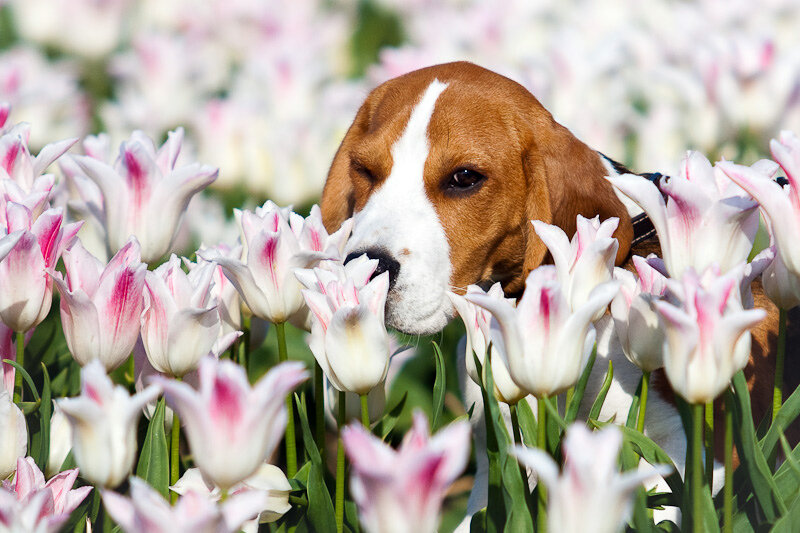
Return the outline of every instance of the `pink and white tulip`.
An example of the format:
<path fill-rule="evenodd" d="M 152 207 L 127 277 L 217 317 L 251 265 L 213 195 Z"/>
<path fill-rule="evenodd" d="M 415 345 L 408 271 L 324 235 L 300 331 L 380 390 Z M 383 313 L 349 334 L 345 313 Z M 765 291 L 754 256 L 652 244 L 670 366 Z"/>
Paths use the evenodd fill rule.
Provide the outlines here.
<path fill-rule="evenodd" d="M 7 228 L 9 232 L 21 232 L 21 237 L 0 263 L 0 285 L 3 289 L 0 293 L 0 318 L 8 327 L 16 332 L 26 332 L 40 323 L 48 314 L 52 301 L 53 281 L 48 272 L 54 268 L 64 250 L 72 244 L 81 226 L 81 222 L 63 225 L 63 214 L 60 208 L 47 210 L 34 220 L 32 212 L 25 206 L 8 202 L 6 209 Z"/>
<path fill-rule="evenodd" d="M 490 366 L 492 370 L 495 398 L 499 401 L 510 404 L 514 404 L 527 395 L 512 379 L 509 373 L 506 362 L 506 356 L 501 354 L 505 349 L 502 335 L 497 322 L 492 320 L 492 316 L 489 311 L 469 301 L 463 296 L 453 293 L 448 293 L 449 298 L 464 323 L 466 331 L 466 348 L 465 361 L 467 373 L 476 384 L 485 383 L 486 373 L 486 354 L 491 344 Z M 489 290 L 485 292 L 479 287 L 471 284 L 466 291 L 467 295 L 481 295 L 498 300 L 503 300 L 513 305 L 516 301 L 505 298 L 500 282 L 492 285 Z M 483 367 L 483 376 L 479 376 L 475 362 L 475 356 Z"/>
<path fill-rule="evenodd" d="M 531 221 L 538 235 L 547 247 L 552 255 L 560 283 L 569 303 L 571 309 L 575 310 L 587 302 L 592 291 L 600 284 L 611 280 L 613 276 L 614 264 L 619 244 L 613 234 L 619 223 L 619 218 L 612 217 L 600 222 L 599 216 L 590 220 L 578 214 L 576 232 L 570 241 L 562 228 L 536 220 Z M 598 320 L 603 312 L 602 308 L 592 319 Z"/>
<path fill-rule="evenodd" d="M 235 287 L 225 275 L 223 269 L 216 263 L 203 259 L 204 248 L 199 251 L 196 264 L 184 259 L 184 263 L 190 271 L 205 268 L 205 264 L 212 264 L 214 271 L 212 277 L 213 282 L 210 291 L 211 298 L 215 299 L 218 303 L 218 309 L 221 325 L 219 333 L 221 337 L 242 329 L 241 299 Z M 219 254 L 231 257 L 239 257 L 241 253 L 241 246 L 230 247 L 223 244 L 213 247 L 213 254 Z"/>
<path fill-rule="evenodd" d="M 301 363 L 294 362 L 282 363 L 271 370 L 252 387 L 242 367 L 228 360 L 218 361 L 210 356 L 201 361 L 199 368 L 199 391 L 182 382 L 157 377 L 152 380 L 164 388 L 167 403 L 178 413 L 184 425 L 195 463 L 205 477 L 223 490 L 227 490 L 254 474 L 262 463 L 272 454 L 280 442 L 287 424 L 285 397 L 299 384 L 308 378 L 308 374 Z"/>
<path fill-rule="evenodd" d="M 145 481 L 135 477 L 130 477 L 131 494 L 129 498 L 108 490 L 102 492 L 103 502 L 107 511 L 126 533 L 238 533 L 243 523 L 255 517 L 265 505 L 266 495 L 259 491 L 244 491 L 230 496 L 222 505 L 200 492 L 190 491 L 180 497 L 173 506 Z"/>
<path fill-rule="evenodd" d="M 0 388 L 0 480 L 7 478 L 16 469 L 18 458 L 24 457 L 27 451 L 27 424 L 23 413 L 12 400 L 10 393 Z"/>
<path fill-rule="evenodd" d="M 384 310 L 389 287 L 388 271 L 365 283 L 377 266 L 377 261 L 371 260 L 358 267 L 358 272 L 354 278 L 347 277 L 346 266 L 337 274 L 321 269 L 312 270 L 317 279 L 316 286 L 306 280 L 307 285 L 315 288 L 301 291 L 313 316 L 309 346 L 315 358 L 330 382 L 339 391 L 366 394 L 386 379 L 391 354 L 389 336 L 384 323 Z"/>
<path fill-rule="evenodd" d="M 654 303 L 666 294 L 666 276 L 653 266 L 659 260 L 634 256 L 633 260 L 638 276 L 624 269 L 615 268 L 615 278 L 621 282 L 620 291 L 611 302 L 610 310 L 614 321 L 615 330 L 626 357 L 645 372 L 651 372 L 663 366 L 663 351 L 664 333 L 658 314 L 655 310 Z"/>
<path fill-rule="evenodd" d="M 168 262 L 161 265 L 154 271 L 148 271 L 145 276 L 144 305 L 141 321 L 141 335 L 144 348 L 153 367 L 162 373 L 179 378 L 198 367 L 199 361 L 211 351 L 219 336 L 220 320 L 216 300 L 209 297 L 215 265 L 207 263 L 201 268 L 195 268 L 188 275 L 182 270 L 180 260 L 173 254 Z"/>
<path fill-rule="evenodd" d="M 673 389 L 691 404 L 704 404 L 713 400 L 725 390 L 734 374 L 745 367 L 750 355 L 751 337 L 749 331 L 767 315 L 763 309 L 743 309 L 739 294 L 739 279 L 736 274 L 719 275 L 719 270 L 713 267 L 705 272 L 702 279 L 691 269 L 687 269 L 681 279 L 668 281 L 670 292 L 679 302 L 658 301 L 654 304 L 665 326 L 664 365 L 667 377 Z"/>
<path fill-rule="evenodd" d="M 121 144 L 119 155 L 112 166 L 90 156 L 72 156 L 87 176 L 95 182 L 102 192 L 104 203 L 104 210 L 101 221 L 106 230 L 107 242 L 111 252 L 116 252 L 124 246 L 133 234 L 141 244 L 143 260 L 148 263 L 156 261 L 169 252 L 180 225 L 181 218 L 191 198 L 205 188 L 216 179 L 219 170 L 195 163 L 176 168 L 176 162 L 181 149 L 183 130 L 179 128 L 169 133 L 168 140 L 157 150 L 152 140 L 140 131 L 134 132 L 129 140 Z"/>
<path fill-rule="evenodd" d="M 752 248 L 759 221 L 757 203 L 737 186 L 725 177 L 729 163 L 721 162 L 714 169 L 705 157 L 697 152 L 689 152 L 683 161 L 678 175 L 660 181 L 660 189 L 648 180 L 636 175 L 626 175 L 608 178 L 613 185 L 642 208 L 652 221 L 658 235 L 667 271 L 674 277 L 680 277 L 686 268 L 692 267 L 701 272 L 715 262 L 726 272 L 745 261 Z M 771 175 L 778 168 L 769 161 L 763 160 L 745 169 L 759 175 Z"/>
<path fill-rule="evenodd" d="M 30 135 L 30 127 L 24 122 L 11 128 L 4 133 L 0 130 L 0 180 L 7 179 L 14 181 L 21 189 L 28 193 L 44 189 L 44 183 L 50 182 L 52 188 L 53 175 L 43 175 L 47 168 L 67 151 L 72 145 L 76 143 L 78 139 L 70 139 L 49 144 L 44 147 L 36 157 L 31 156 L 28 146 Z"/>
<path fill-rule="evenodd" d="M 428 422 L 424 414 L 416 412 L 413 418 L 413 425 L 396 451 L 359 424 L 352 424 L 342 429 L 342 442 L 352 467 L 351 493 L 358 507 L 360 521 L 368 533 L 396 533 L 412 531 L 423 533 L 432 533 L 438 530 L 440 510 L 446 491 L 466 467 L 470 448 L 470 427 L 468 421 L 454 422 L 431 437 L 428 428 Z"/>
<path fill-rule="evenodd" d="M 59 473 L 46 482 L 44 476 L 31 457 L 20 457 L 17 463 L 16 474 L 12 482 L 4 482 L 0 492 L 0 528 L 4 531 L 26 531 L 42 533 L 59 531 L 70 515 L 81 503 L 93 488 L 89 487 L 72 488 L 78 475 L 78 469 L 72 469 Z"/>
<path fill-rule="evenodd" d="M 81 372 L 81 393 L 78 397 L 57 399 L 57 404 L 72 426 L 72 450 L 82 476 L 94 484 L 106 487 L 116 487 L 128 477 L 137 455 L 137 423 L 144 406 L 159 395 L 158 387 L 150 387 L 132 396 L 124 387 L 113 384 L 99 360 L 93 360 L 84 366 Z"/>
<path fill-rule="evenodd" d="M 800 212 L 800 139 L 792 132 L 782 131 L 778 139 L 770 142 L 771 151 L 774 158 L 783 170 L 788 181 L 788 187 L 783 188 L 772 179 L 774 173 L 761 172 L 755 168 L 738 165 L 728 162 L 720 163 L 720 167 L 726 175 L 749 193 L 759 202 L 761 209 L 768 221 L 777 248 L 787 270 L 795 276 L 800 277 Z"/>
<path fill-rule="evenodd" d="M 762 274 L 762 285 L 767 296 L 781 309 L 787 310 L 800 305 L 800 277 L 790 272 L 787 268 L 779 250 L 773 245 L 761 252 L 754 260 L 762 259 L 769 262 Z"/>
<path fill-rule="evenodd" d="M 593 290 L 587 302 L 573 311 L 558 281 L 555 266 L 547 265 L 533 270 L 527 278 L 525 293 L 515 307 L 506 301 L 477 294 L 467 294 L 467 300 L 488 310 L 497 322 L 502 336 L 505 356 L 511 378 L 523 390 L 539 398 L 553 396 L 573 386 L 580 376 L 594 345 L 596 334 L 592 322 L 597 313 L 605 308 L 620 289 L 617 281 L 604 282 Z"/>
<path fill-rule="evenodd" d="M 68 251 L 64 253 L 66 280 L 57 271 L 52 274 L 61 294 L 60 308 L 63 329 L 69 349 L 75 359 L 83 366 L 93 360 L 100 360 L 107 370 L 112 370 L 126 360 L 132 351 L 140 332 L 146 265 L 140 262 L 139 245 L 133 238 L 105 266 L 78 242 Z"/>
<path fill-rule="evenodd" d="M 655 470 L 619 472 L 618 459 L 622 444 L 622 434 L 616 426 L 610 425 L 601 430 L 592 432 L 582 424 L 576 422 L 567 429 L 563 445 L 564 467 L 560 474 L 558 466 L 548 454 L 538 449 L 516 446 L 512 451 L 520 463 L 532 469 L 548 489 L 547 523 L 549 531 L 564 533 L 582 533 L 588 531 L 599 533 L 615 533 L 621 529 L 629 517 L 632 509 L 634 491 L 644 482 L 655 475 L 669 473 L 669 467 L 659 466 Z"/>
<path fill-rule="evenodd" d="M 309 268 L 320 260 L 328 257 L 323 252 L 303 247 L 298 236 L 293 230 L 299 223 L 289 224 L 290 214 L 290 209 L 279 207 L 269 201 L 254 211 L 236 211 L 242 234 L 242 261 L 208 250 L 201 253 L 204 259 L 218 263 L 237 290 L 244 301 L 255 316 L 276 323 L 285 322 L 301 310 L 303 304 L 302 287 L 293 274 L 296 268 Z M 314 238 L 309 238 L 309 242 L 314 242 Z"/>

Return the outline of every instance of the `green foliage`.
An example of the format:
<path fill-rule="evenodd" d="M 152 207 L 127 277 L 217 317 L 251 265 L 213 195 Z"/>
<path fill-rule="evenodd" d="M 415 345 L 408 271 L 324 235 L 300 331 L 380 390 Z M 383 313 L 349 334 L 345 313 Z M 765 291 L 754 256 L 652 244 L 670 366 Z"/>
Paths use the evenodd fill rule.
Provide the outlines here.
<path fill-rule="evenodd" d="M 165 419 L 166 405 L 163 396 L 158 402 L 155 410 L 149 423 L 145 439 L 140 454 L 136 470 L 136 475 L 145 480 L 165 498 L 169 498 L 169 454 L 165 429 Z"/>

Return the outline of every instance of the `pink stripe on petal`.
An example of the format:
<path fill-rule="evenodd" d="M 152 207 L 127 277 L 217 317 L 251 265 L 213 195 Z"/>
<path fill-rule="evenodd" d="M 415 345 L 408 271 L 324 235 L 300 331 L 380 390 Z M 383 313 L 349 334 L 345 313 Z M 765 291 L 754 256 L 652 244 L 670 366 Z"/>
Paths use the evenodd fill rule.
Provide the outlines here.
<path fill-rule="evenodd" d="M 222 375 L 216 375 L 213 381 L 211 395 L 209 399 L 209 415 L 219 423 L 224 424 L 224 427 L 230 428 L 235 426 L 241 421 L 245 409 L 242 392 L 235 382 Z"/>
<path fill-rule="evenodd" d="M 2 162 L 0 162 L 9 175 L 11 174 L 16 160 L 19 152 L 21 148 L 21 140 L 18 140 L 9 147 L 4 155 L 3 154 Z"/>
<path fill-rule="evenodd" d="M 113 337 L 115 338 L 119 336 L 121 332 L 131 327 L 134 322 L 138 324 L 141 312 L 142 302 L 142 295 L 141 288 L 136 271 L 129 269 L 124 269 L 115 280 L 115 284 L 112 290 L 111 297 L 108 310 L 111 314 L 110 318 L 114 324 L 114 330 Z"/>

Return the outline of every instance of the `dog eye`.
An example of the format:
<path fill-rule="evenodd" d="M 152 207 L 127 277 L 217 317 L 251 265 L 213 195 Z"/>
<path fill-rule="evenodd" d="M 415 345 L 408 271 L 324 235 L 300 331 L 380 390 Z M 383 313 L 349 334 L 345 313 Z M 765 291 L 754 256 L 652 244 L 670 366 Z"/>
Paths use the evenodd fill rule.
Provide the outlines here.
<path fill-rule="evenodd" d="M 447 184 L 447 188 L 452 189 L 461 190 L 470 189 L 483 181 L 487 178 L 482 174 L 469 168 L 462 168 L 453 172 Z"/>
<path fill-rule="evenodd" d="M 376 181 L 376 176 L 371 170 L 361 163 L 355 160 L 351 160 L 351 169 L 365 179 L 370 182 Z"/>

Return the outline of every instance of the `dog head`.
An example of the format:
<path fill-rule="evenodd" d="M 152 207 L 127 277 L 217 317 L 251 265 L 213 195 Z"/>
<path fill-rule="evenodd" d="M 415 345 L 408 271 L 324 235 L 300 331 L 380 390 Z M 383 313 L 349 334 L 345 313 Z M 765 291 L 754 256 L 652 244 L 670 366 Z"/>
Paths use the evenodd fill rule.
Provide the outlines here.
<path fill-rule="evenodd" d="M 347 217 L 354 216 L 354 230 L 346 251 L 351 257 L 365 253 L 379 260 L 379 269 L 390 271 L 391 287 L 387 302 L 387 324 L 407 333 L 424 334 L 439 331 L 453 314 L 447 291 L 462 291 L 470 284 L 491 280 L 501 280 L 507 293 L 521 292 L 528 272 L 546 260 L 547 249 L 535 233 L 529 220 L 536 219 L 560 226 L 570 235 L 575 232 L 576 216 L 620 217 L 618 262 L 627 256 L 633 231 L 625 209 L 604 177 L 609 173 L 600 156 L 559 125 L 530 92 L 511 80 L 470 63 L 458 62 L 421 69 L 386 82 L 372 91 L 360 108 L 333 161 L 322 196 L 321 207 L 325 227 L 334 231 Z"/>

